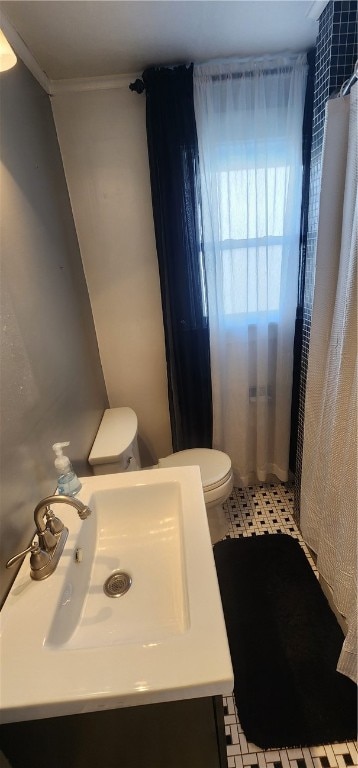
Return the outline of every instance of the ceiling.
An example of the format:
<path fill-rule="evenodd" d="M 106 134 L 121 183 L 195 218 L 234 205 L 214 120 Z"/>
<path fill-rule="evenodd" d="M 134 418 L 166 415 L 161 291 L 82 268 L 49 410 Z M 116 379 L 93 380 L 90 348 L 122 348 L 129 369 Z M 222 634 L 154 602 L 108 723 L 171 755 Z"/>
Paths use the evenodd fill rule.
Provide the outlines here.
<path fill-rule="evenodd" d="M 156 64 L 174 64 L 203 61 L 217 57 L 257 55 L 282 51 L 304 51 L 313 46 L 318 32 L 318 22 L 312 18 L 312 9 L 322 10 L 326 3 L 300 0 L 178 0 L 49 0 L 14 0 L 10 2 L 0 2 L 0 9 L 22 39 L 41 69 L 50 80 L 107 76 L 140 72 L 147 67 Z"/>

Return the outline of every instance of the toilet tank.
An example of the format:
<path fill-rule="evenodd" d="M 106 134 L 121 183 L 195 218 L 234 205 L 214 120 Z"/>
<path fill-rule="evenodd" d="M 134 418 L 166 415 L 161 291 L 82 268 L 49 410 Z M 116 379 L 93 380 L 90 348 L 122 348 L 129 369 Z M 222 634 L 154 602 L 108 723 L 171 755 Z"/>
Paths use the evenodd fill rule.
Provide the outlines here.
<path fill-rule="evenodd" d="M 140 468 L 140 460 L 137 441 L 138 420 L 134 411 L 128 407 L 119 407 L 105 410 L 94 442 L 88 460 L 95 475 L 129 471 Z"/>

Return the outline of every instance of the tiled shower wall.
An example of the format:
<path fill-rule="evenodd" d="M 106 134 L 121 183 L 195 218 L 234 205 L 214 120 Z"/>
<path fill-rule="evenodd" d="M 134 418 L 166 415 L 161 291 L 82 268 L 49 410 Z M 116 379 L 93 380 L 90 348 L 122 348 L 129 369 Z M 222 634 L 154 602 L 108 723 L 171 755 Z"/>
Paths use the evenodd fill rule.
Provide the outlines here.
<path fill-rule="evenodd" d="M 309 344 L 315 275 L 316 245 L 318 226 L 321 168 L 321 160 L 326 102 L 330 95 L 338 92 L 342 84 L 351 76 L 358 55 L 357 46 L 357 0 L 341 2 L 331 0 L 320 17 L 319 32 L 316 44 L 316 65 L 314 98 L 310 190 L 307 243 L 303 325 L 302 361 L 300 389 L 295 488 L 295 518 L 299 523 L 300 515 L 300 494 L 304 429 L 304 413 Z"/>

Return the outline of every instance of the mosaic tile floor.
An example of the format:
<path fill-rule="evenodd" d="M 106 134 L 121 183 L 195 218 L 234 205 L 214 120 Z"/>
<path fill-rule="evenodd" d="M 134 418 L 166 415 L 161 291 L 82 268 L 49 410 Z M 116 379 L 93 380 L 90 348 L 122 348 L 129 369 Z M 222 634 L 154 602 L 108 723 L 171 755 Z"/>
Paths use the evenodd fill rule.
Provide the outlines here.
<path fill-rule="evenodd" d="M 346 768 L 348 766 L 358 766 L 358 742 L 347 742 L 296 749 L 264 750 L 247 741 L 239 722 L 233 696 L 224 697 L 225 725 L 228 762 L 228 768 L 243 768 L 248 765 L 254 768 Z M 293 518 L 293 487 L 289 485 L 277 484 L 255 485 L 244 489 L 234 488 L 231 496 L 225 506 L 230 523 L 229 536 L 235 538 L 246 536 L 267 535 L 277 533 L 286 533 L 298 539 L 306 554 L 312 567 L 317 575 L 313 561 L 296 525 Z"/>

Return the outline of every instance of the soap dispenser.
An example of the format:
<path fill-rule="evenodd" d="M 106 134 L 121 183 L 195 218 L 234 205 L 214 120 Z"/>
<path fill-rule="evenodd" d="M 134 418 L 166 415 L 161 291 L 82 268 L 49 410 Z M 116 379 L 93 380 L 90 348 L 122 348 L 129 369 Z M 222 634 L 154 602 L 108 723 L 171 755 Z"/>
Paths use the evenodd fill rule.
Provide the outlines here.
<path fill-rule="evenodd" d="M 70 496 L 76 495 L 80 490 L 82 486 L 77 476 L 74 471 L 71 463 L 68 457 L 63 455 L 62 449 L 70 445 L 70 442 L 54 443 L 52 447 L 56 455 L 56 458 L 54 463 L 57 473 L 57 490 L 59 494 Z"/>

